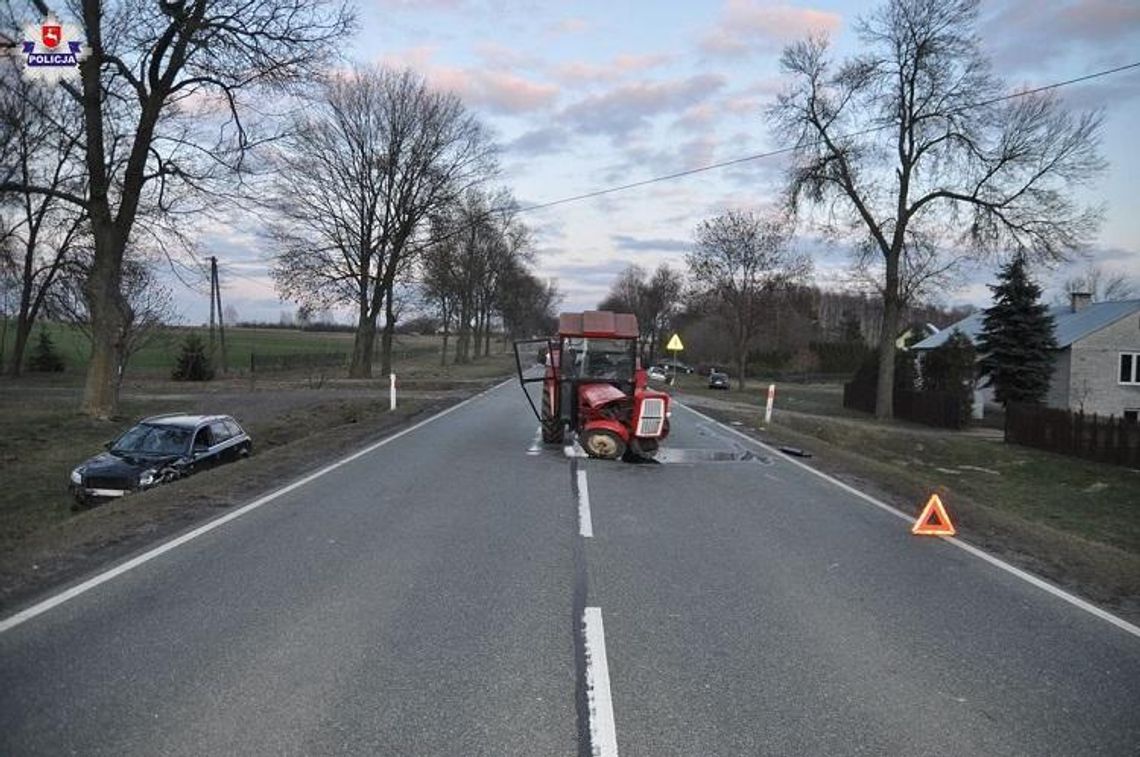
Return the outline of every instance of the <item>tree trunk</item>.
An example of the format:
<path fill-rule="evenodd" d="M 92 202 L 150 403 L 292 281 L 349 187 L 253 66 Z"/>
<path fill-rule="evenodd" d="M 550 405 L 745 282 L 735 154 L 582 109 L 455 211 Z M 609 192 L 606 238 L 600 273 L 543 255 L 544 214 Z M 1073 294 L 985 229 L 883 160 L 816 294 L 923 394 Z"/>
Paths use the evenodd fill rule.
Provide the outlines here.
<path fill-rule="evenodd" d="M 353 350 L 349 372 L 349 378 L 371 378 L 376 326 L 374 320 L 362 313 L 359 319 L 354 339 Z"/>
<path fill-rule="evenodd" d="M 487 322 L 484 331 L 484 349 L 483 353 L 484 357 L 488 357 L 490 354 L 491 340 L 490 315 L 488 314 Z"/>
<path fill-rule="evenodd" d="M 393 299 L 390 292 L 386 299 L 386 322 L 382 333 L 381 354 L 381 376 L 389 376 L 393 371 L 392 353 L 394 331 L 396 324 L 396 317 L 393 311 Z"/>
<path fill-rule="evenodd" d="M 123 347 L 122 338 L 126 307 L 121 291 L 121 271 L 126 239 L 108 222 L 102 229 L 94 228 L 95 256 L 84 289 L 91 325 L 92 352 L 87 372 L 81 411 L 90 417 L 106 420 L 112 419 L 117 411 L 118 399 L 118 367 L 122 362 Z M 100 226 L 94 217 L 91 225 Z"/>
<path fill-rule="evenodd" d="M 444 329 L 440 363 L 441 367 L 445 367 L 447 363 L 447 356 L 449 336 L 449 329 L 445 327 Z"/>
<path fill-rule="evenodd" d="M 899 329 L 900 306 L 899 297 L 899 253 L 891 253 L 887 259 L 882 327 L 879 339 L 878 352 L 879 363 L 876 393 L 876 402 L 875 417 L 881 419 L 889 419 L 893 417 L 893 404 L 896 340 Z"/>
<path fill-rule="evenodd" d="M 740 345 L 738 348 L 738 373 L 738 389 L 742 392 L 745 388 L 745 376 L 747 361 L 747 351 L 745 345 Z"/>
<path fill-rule="evenodd" d="M 21 375 L 24 354 L 33 324 L 31 320 L 23 313 L 18 314 L 15 337 L 8 367 L 8 376 L 15 378 Z"/>

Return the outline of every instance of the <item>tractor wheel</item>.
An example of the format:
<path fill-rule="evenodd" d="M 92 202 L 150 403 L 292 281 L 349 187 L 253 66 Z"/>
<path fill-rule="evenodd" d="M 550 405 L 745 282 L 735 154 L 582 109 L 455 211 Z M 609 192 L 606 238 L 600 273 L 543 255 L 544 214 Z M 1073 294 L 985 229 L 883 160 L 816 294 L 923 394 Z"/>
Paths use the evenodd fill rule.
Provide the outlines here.
<path fill-rule="evenodd" d="M 654 438 L 641 439 L 634 437 L 631 441 L 630 448 L 633 453 L 641 458 L 648 459 L 652 459 L 658 450 L 659 444 L 658 440 Z"/>
<path fill-rule="evenodd" d="M 582 439 L 582 445 L 586 452 L 592 457 L 604 459 L 619 459 L 625 454 L 626 444 L 618 435 L 611 431 L 604 429 L 586 430 Z"/>
<path fill-rule="evenodd" d="M 562 424 L 555 418 L 551 418 L 543 417 L 543 441 L 549 445 L 561 445 L 562 441 Z"/>

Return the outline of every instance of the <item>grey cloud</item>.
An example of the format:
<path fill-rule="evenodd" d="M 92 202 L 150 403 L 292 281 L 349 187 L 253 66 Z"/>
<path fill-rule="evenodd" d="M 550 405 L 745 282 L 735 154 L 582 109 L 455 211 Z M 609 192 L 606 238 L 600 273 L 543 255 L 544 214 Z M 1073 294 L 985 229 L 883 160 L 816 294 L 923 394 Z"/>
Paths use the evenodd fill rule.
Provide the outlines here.
<path fill-rule="evenodd" d="M 616 248 L 620 250 L 639 252 L 644 251 L 687 252 L 692 246 L 689 241 L 680 239 L 666 239 L 638 238 L 626 235 L 619 235 L 615 234 L 610 236 Z"/>
<path fill-rule="evenodd" d="M 505 148 L 509 152 L 532 156 L 559 151 L 567 146 L 569 135 L 565 129 L 556 126 L 541 128 L 529 131 L 508 143 Z"/>
<path fill-rule="evenodd" d="M 618 141 L 639 130 L 646 128 L 651 117 L 667 112 L 683 110 L 712 96 L 725 85 L 725 78 L 717 74 L 700 74 L 683 79 L 661 82 L 644 82 L 616 87 L 603 94 L 587 97 L 567 107 L 562 113 L 562 119 L 570 127 L 583 134 L 606 135 Z"/>

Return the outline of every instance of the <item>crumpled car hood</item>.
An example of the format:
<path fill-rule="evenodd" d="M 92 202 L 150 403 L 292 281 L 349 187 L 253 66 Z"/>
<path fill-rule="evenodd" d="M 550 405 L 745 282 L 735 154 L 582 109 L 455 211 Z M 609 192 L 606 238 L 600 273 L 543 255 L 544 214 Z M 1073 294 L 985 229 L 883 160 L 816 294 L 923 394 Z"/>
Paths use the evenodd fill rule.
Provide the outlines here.
<path fill-rule="evenodd" d="M 180 456 L 131 456 L 115 454 L 108 451 L 89 459 L 80 466 L 85 471 L 83 475 L 120 478 L 127 478 L 136 477 L 142 472 L 152 468 L 157 468 L 178 460 Z"/>

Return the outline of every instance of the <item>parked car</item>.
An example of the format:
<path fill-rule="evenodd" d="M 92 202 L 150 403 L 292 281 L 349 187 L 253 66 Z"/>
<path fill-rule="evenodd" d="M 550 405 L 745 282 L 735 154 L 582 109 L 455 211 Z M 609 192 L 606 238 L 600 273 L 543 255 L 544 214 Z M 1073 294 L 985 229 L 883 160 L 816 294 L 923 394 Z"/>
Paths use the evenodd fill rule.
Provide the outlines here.
<path fill-rule="evenodd" d="M 647 374 L 649 379 L 657 381 L 665 381 L 669 378 L 667 372 L 659 366 L 654 366 L 648 369 Z"/>
<path fill-rule="evenodd" d="M 107 451 L 88 459 L 70 473 L 70 490 L 80 504 L 91 505 L 170 481 L 213 466 L 247 457 L 252 451 L 252 439 L 231 416 L 171 414 L 146 418 L 106 445 Z"/>
<path fill-rule="evenodd" d="M 708 388 L 712 389 L 729 390 L 730 388 L 729 376 L 726 373 L 714 371 L 709 374 L 708 384 Z"/>

